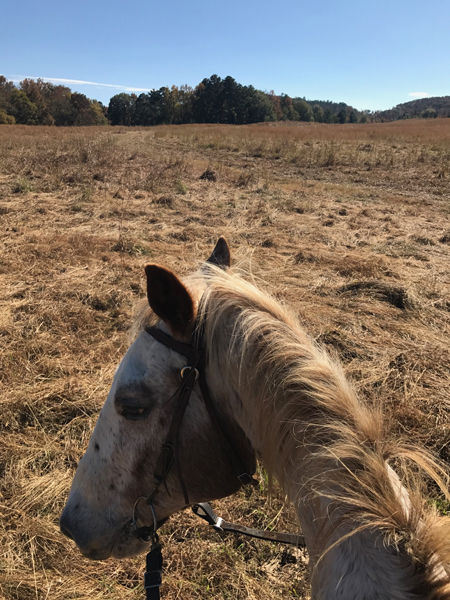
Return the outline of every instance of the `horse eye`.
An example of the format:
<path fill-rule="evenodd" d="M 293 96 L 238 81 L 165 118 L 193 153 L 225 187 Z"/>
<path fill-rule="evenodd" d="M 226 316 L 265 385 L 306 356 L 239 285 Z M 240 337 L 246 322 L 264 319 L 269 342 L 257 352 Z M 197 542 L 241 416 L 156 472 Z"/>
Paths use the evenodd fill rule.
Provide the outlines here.
<path fill-rule="evenodd" d="M 121 415 L 125 417 L 128 420 L 137 420 L 147 414 L 148 409 L 139 407 L 134 407 L 127 405 L 122 405 L 120 411 Z"/>

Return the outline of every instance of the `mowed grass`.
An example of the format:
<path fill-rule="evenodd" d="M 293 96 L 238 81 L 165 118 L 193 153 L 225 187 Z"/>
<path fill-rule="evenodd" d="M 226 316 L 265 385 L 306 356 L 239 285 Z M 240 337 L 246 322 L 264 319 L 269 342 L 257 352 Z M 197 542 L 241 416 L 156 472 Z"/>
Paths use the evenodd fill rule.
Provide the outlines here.
<path fill-rule="evenodd" d="M 71 542 L 59 534 L 58 521 L 77 462 L 83 453 L 110 386 L 114 370 L 128 346 L 135 305 L 145 292 L 143 265 L 154 260 L 183 276 L 208 256 L 219 234 L 227 236 L 236 260 L 261 286 L 294 307 L 311 335 L 342 360 L 349 378 L 365 400 L 385 409 L 387 426 L 408 440 L 425 445 L 447 463 L 450 459 L 450 352 L 449 348 L 450 318 L 450 118 L 385 124 L 336 126 L 312 124 L 160 127 L 151 129 L 100 128 L 64 129 L 16 126 L 0 126 L 0 596 L 8 600 L 141 599 L 144 558 L 96 563 L 83 559 Z M 188 512 L 171 519 L 163 528 L 166 561 L 162 592 L 165 599 L 254 599 L 309 598 L 305 552 L 242 538 L 221 538 Z M 264 471 L 260 471 L 261 487 L 214 504 L 219 515 L 254 526 L 296 531 L 295 515 L 276 490 L 270 503 Z M 450 509 L 430 488 L 430 498 L 444 514 Z M 207 168 L 215 172 L 215 181 L 199 179 Z"/>

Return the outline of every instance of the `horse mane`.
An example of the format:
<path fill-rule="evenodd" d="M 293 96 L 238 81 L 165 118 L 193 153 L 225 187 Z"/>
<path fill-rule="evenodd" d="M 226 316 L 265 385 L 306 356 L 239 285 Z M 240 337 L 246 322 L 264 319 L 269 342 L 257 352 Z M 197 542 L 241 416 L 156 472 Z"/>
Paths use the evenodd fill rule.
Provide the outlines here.
<path fill-rule="evenodd" d="M 386 544 L 398 551 L 407 552 L 416 569 L 411 592 L 429 600 L 450 600 L 450 518 L 440 516 L 435 508 L 424 500 L 424 472 L 449 499 L 446 471 L 428 451 L 403 442 L 386 432 L 381 408 L 370 407 L 357 398 L 340 365 L 315 344 L 307 334 L 292 311 L 239 275 L 208 265 L 186 281 L 194 298 L 201 298 L 199 321 L 204 321 L 207 348 L 210 355 L 220 353 L 222 363 L 225 335 L 228 342 L 227 360 L 232 364 L 239 364 L 239 389 L 248 389 L 255 401 L 264 404 L 265 419 L 258 420 L 255 412 L 254 428 L 265 442 L 261 457 L 270 475 L 274 473 L 275 465 L 301 465 L 300 495 L 297 504 L 305 499 L 328 498 L 336 508 L 341 523 L 345 523 L 349 532 L 335 544 L 362 530 L 380 531 Z M 146 307 L 135 322 L 138 330 L 156 319 Z M 324 531 L 322 543 L 326 547 L 330 532 Z M 396 486 L 391 466 L 399 478 Z M 290 481 L 281 481 L 288 489 Z"/>

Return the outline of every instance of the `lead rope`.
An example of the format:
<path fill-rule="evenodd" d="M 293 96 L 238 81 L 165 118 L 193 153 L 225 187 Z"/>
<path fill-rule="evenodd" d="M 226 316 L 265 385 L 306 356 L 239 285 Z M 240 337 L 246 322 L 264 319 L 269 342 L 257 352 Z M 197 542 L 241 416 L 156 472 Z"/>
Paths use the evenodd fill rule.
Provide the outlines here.
<path fill-rule="evenodd" d="M 222 533 L 237 533 L 255 538 L 294 546 L 298 548 L 306 546 L 304 536 L 293 534 L 261 530 L 251 528 L 226 521 L 222 518 L 216 515 L 211 506 L 207 503 L 198 503 L 191 508 L 195 514 L 206 521 L 215 530 Z M 161 545 L 156 530 L 151 535 L 152 543 L 152 547 L 146 558 L 146 571 L 144 575 L 144 588 L 146 592 L 146 600 L 160 600 L 160 587 L 162 583 L 162 570 L 163 562 Z"/>
<path fill-rule="evenodd" d="M 280 532 L 255 529 L 238 524 L 229 522 L 225 520 L 221 517 L 216 515 L 209 503 L 199 503 L 192 506 L 193 513 L 203 519 L 215 530 L 222 533 L 236 533 L 259 539 L 264 540 L 291 545 L 297 547 L 303 547 L 306 545 L 304 536 L 300 535 Z"/>
<path fill-rule="evenodd" d="M 160 600 L 160 588 L 162 581 L 162 571 L 163 561 L 161 549 L 161 545 L 159 542 L 159 538 L 155 530 L 152 537 L 152 547 L 146 558 L 146 571 L 144 575 L 144 588 L 146 592 L 146 600 Z"/>

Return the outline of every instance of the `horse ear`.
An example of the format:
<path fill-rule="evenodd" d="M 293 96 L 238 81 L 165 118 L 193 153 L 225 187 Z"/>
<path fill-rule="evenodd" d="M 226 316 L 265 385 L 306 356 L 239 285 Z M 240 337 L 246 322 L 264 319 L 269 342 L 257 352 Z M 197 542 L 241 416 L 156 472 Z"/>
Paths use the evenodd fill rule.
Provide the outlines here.
<path fill-rule="evenodd" d="M 222 235 L 217 242 L 215 247 L 210 257 L 206 261 L 219 267 L 223 269 L 229 268 L 231 263 L 231 256 L 230 249 L 226 240 Z"/>
<path fill-rule="evenodd" d="M 169 270 L 163 267 L 149 263 L 145 268 L 147 279 L 147 293 L 148 301 L 150 306 L 157 316 L 161 318 L 169 327 L 172 334 L 176 337 L 185 338 L 189 332 L 189 328 L 193 325 L 195 316 L 194 303 L 190 294 L 181 281 Z"/>

